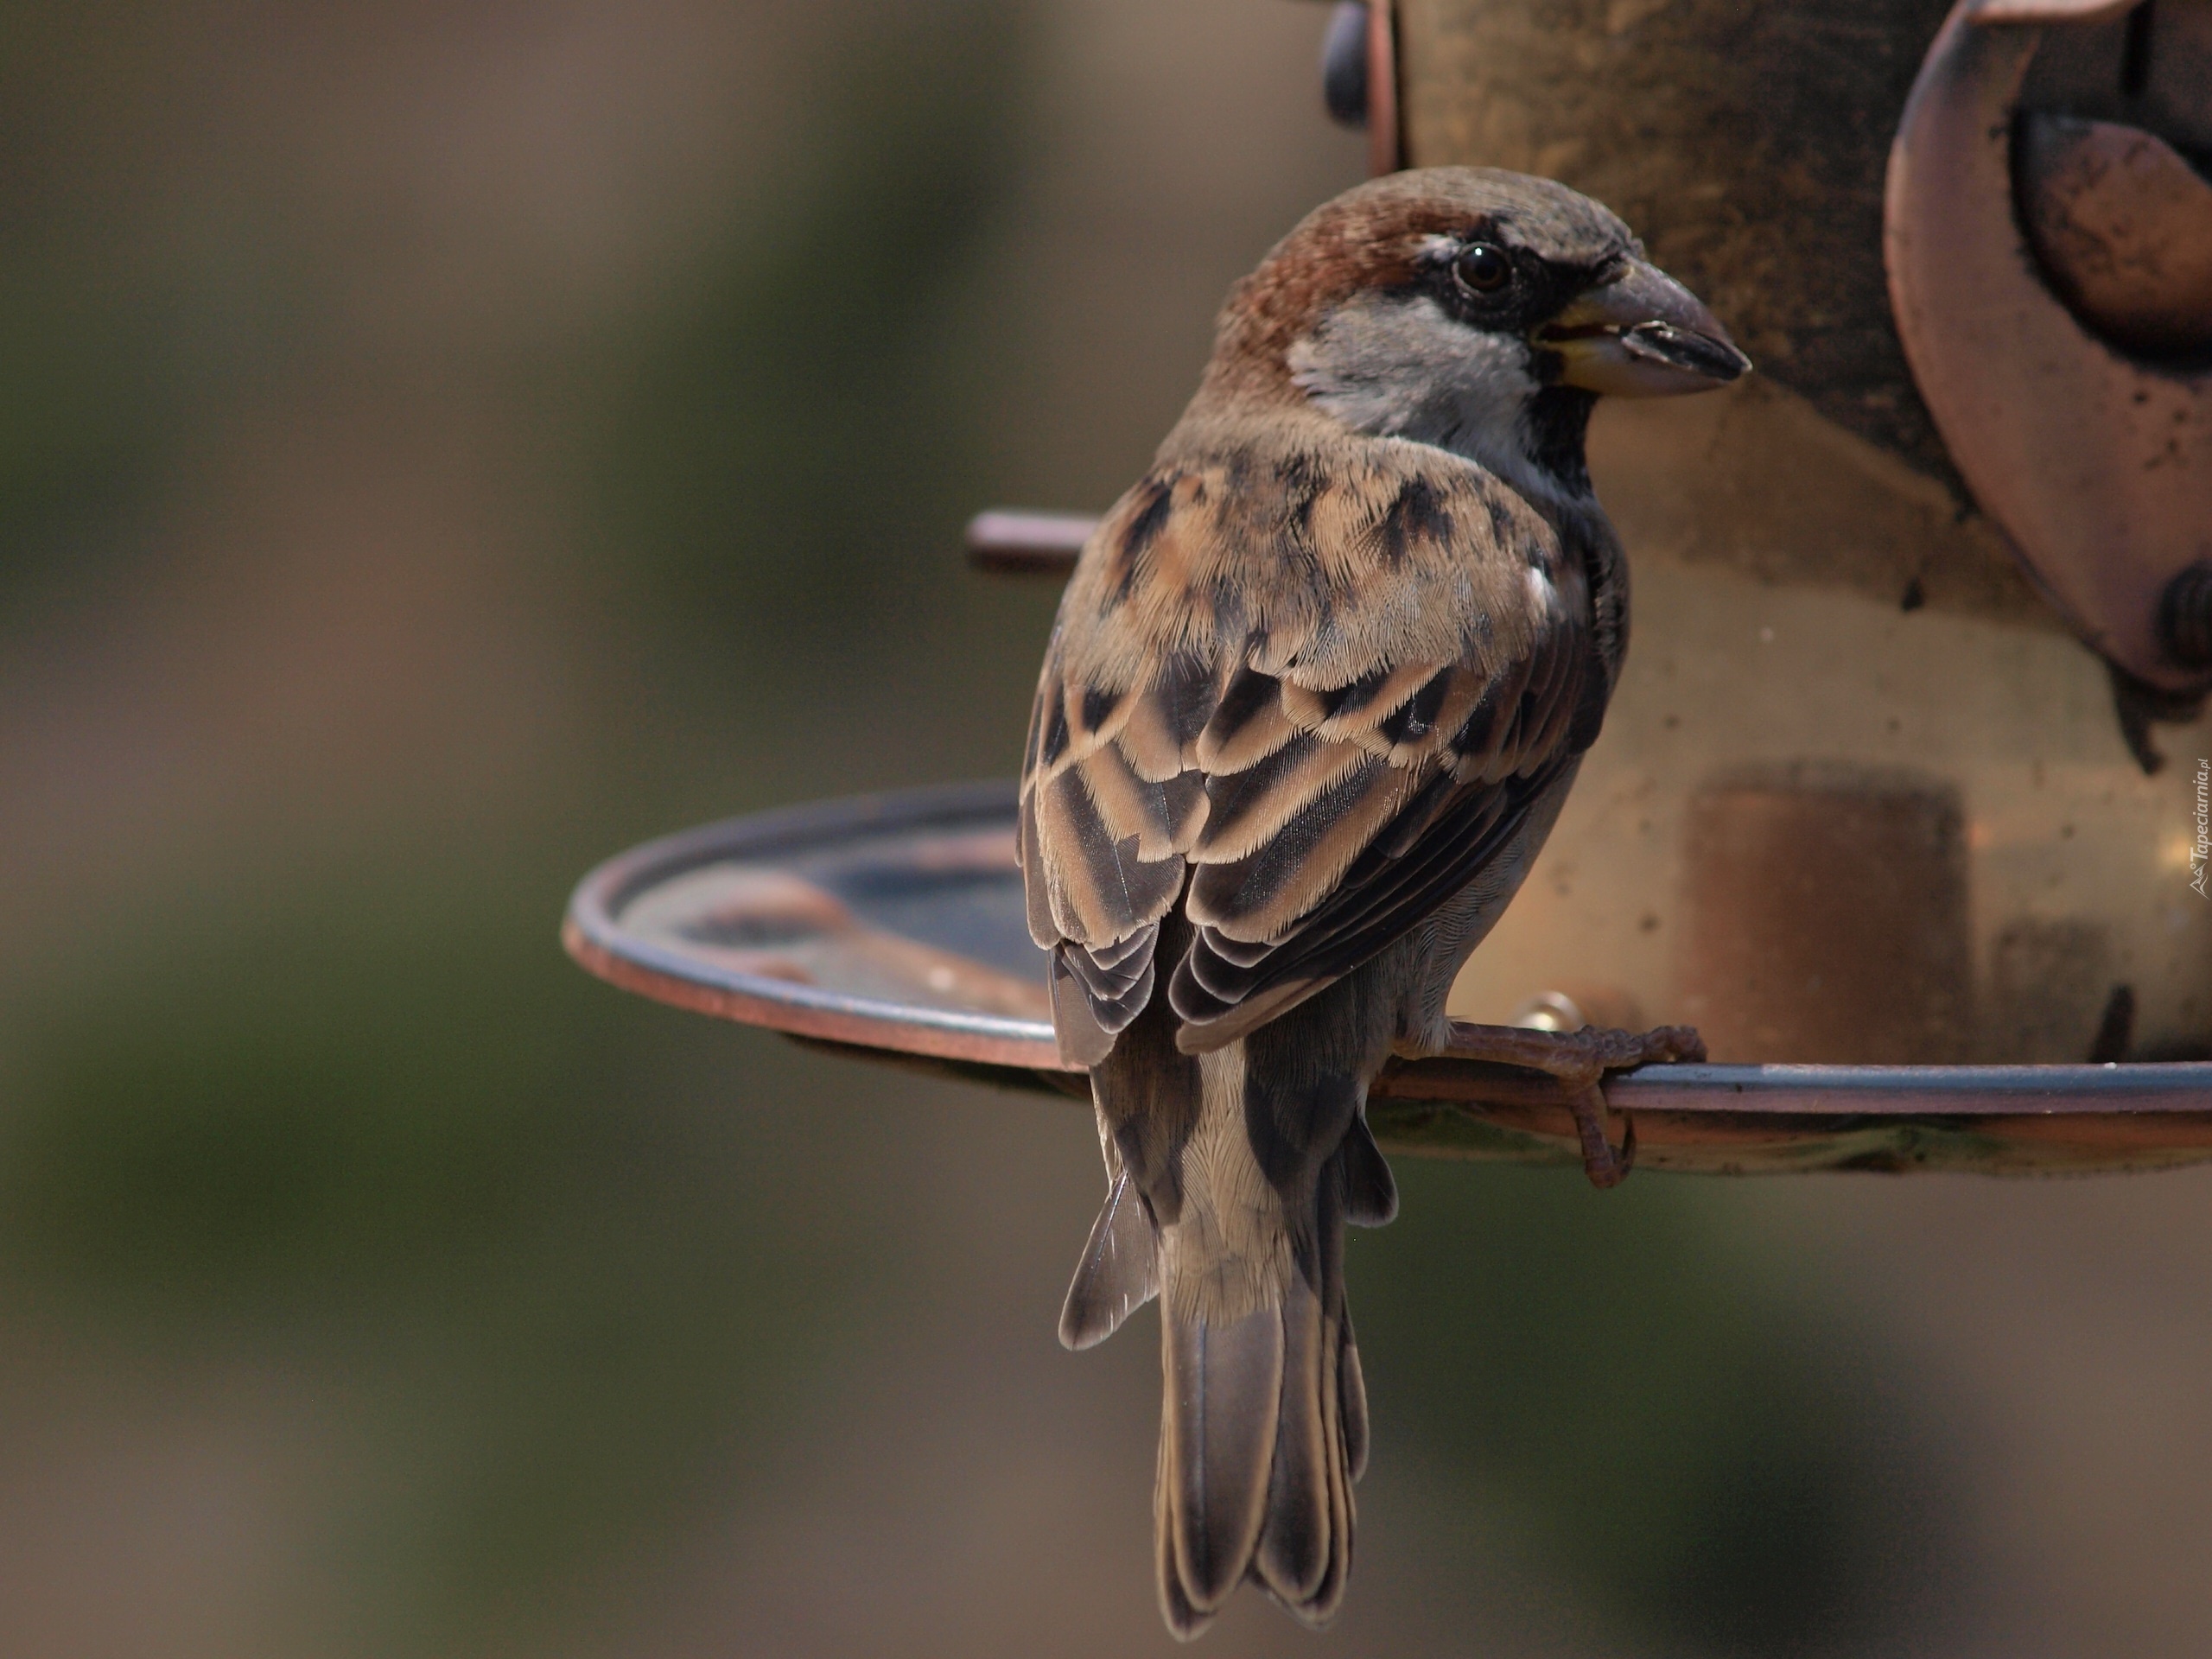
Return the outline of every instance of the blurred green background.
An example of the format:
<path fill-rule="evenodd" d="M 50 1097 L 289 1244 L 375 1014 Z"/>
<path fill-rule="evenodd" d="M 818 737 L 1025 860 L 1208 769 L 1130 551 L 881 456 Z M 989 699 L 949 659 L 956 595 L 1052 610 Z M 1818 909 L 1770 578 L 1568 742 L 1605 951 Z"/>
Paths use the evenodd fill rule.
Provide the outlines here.
<path fill-rule="evenodd" d="M 1083 1357 L 1053 1342 L 1058 1295 L 1096 1198 L 1096 1140 L 1078 1109 L 869 1070 L 624 997 L 572 969 L 554 942 L 568 886 L 607 853 L 701 819 L 834 793 L 1012 772 L 1052 594 L 964 573 L 957 527 L 987 502 L 1096 509 L 1136 473 L 1192 385 L 1222 289 L 1306 207 L 1360 176 L 1363 148 L 1318 112 L 1319 9 L 1273 0 L 800 0 L 307 8 L 8 4 L 0 82 L 0 1654 L 33 1656 L 1115 1654 L 1164 1650 L 1147 1568 L 1157 1364 L 1151 1323 Z M 1406 1165 L 1402 1221 L 1353 1243 L 1351 1272 L 1377 1424 L 1352 1599 L 1335 1630 L 1312 1639 L 1248 1596 L 1207 1639 L 1214 1654 L 2138 1655 L 2200 1649 L 2212 1530 L 2212 1209 L 2198 1174 L 2050 1185 L 1846 1178 L 1740 1185 L 1646 1176 L 1602 1197 L 1567 1173 Z"/>

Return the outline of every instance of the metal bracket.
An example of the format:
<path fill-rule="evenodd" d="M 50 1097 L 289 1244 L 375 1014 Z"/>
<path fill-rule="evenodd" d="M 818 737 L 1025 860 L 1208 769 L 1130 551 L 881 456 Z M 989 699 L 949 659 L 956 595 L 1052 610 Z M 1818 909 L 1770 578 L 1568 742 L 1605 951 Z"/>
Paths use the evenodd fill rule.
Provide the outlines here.
<path fill-rule="evenodd" d="M 2171 698 L 2192 699 L 2212 689 L 2212 663 L 2191 649 L 2202 632 L 2190 607 L 2208 585 L 2189 573 L 2212 556 L 2212 365 L 2202 352 L 2162 359 L 2125 348 L 2100 335 L 2051 289 L 2029 246 L 2016 206 L 2014 141 L 2022 87 L 2047 27 L 2106 22 L 2131 11 L 2136 0 L 1960 0 L 1932 45 L 1908 101 L 1890 157 L 1885 201 L 1885 258 L 1896 324 L 1919 390 L 1967 486 L 2012 543 L 2029 575 L 2085 641 L 2129 677 Z M 2212 213 L 2212 191 L 2183 164 L 2159 202 L 2161 213 L 2184 215 L 2192 240 L 2197 218 Z M 2122 135 L 2164 149 L 2152 136 L 2120 128 Z"/>

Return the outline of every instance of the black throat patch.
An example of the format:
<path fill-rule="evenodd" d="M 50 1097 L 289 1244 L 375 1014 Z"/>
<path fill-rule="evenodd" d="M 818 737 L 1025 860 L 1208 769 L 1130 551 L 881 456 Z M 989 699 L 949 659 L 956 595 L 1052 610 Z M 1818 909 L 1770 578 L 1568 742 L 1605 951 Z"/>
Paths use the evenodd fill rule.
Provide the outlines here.
<path fill-rule="evenodd" d="M 1556 481 L 1565 495 L 1586 499 L 1593 493 L 1586 461 L 1586 436 L 1590 416 L 1597 400 L 1595 394 L 1580 388 L 1555 385 L 1541 387 L 1528 403 L 1519 422 L 1524 452 L 1531 462 Z"/>

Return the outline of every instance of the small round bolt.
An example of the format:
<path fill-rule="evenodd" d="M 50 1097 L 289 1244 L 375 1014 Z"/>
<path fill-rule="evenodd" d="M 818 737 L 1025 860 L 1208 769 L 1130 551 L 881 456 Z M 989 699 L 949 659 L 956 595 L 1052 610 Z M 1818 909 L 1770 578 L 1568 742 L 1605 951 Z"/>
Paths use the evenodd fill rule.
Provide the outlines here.
<path fill-rule="evenodd" d="M 2176 663 L 2190 669 L 2212 669 L 2212 560 L 2201 560 L 2172 577 L 2161 595 L 2157 621 L 2159 643 Z"/>
<path fill-rule="evenodd" d="M 1548 989 L 1531 996 L 1512 1013 L 1508 1023 L 1513 1027 L 1550 1033 L 1572 1033 L 1591 1023 L 1577 1001 L 1564 993 Z"/>

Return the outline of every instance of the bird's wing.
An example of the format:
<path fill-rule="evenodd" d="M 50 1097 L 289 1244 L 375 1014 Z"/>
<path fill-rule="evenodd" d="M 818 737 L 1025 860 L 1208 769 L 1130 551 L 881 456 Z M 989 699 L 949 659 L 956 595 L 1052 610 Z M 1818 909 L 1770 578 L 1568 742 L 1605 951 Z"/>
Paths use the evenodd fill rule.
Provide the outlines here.
<path fill-rule="evenodd" d="M 1160 924 L 1180 902 L 1192 935 L 1169 988 L 1187 1048 L 1227 1042 L 1358 966 L 1462 888 L 1506 842 L 1586 738 L 1591 652 L 1583 581 L 1546 521 L 1491 474 L 1424 445 L 1380 442 L 1325 468 L 1312 457 L 1157 468 L 1101 522 L 1065 596 L 1040 681 L 1024 766 L 1020 836 L 1032 933 L 1052 953 L 1055 1020 L 1068 1058 L 1093 1065 L 1154 994 Z"/>

